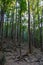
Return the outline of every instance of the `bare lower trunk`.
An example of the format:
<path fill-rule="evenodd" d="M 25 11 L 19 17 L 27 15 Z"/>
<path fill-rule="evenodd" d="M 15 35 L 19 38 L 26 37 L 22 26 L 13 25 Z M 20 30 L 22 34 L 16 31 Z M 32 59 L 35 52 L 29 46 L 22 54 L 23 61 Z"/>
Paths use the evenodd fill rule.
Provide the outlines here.
<path fill-rule="evenodd" d="M 4 17 L 4 12 L 2 8 L 1 11 L 1 39 L 3 36 L 3 29 Z"/>
<path fill-rule="evenodd" d="M 1 10 L 1 14 L 0 17 L 1 15 L 0 20 L 0 49 L 2 49 L 2 42 L 1 44 L 3 37 L 3 28 L 4 16 L 4 12 L 2 8 Z"/>
<path fill-rule="evenodd" d="M 28 0 L 28 31 L 29 35 L 28 33 L 29 37 L 28 39 L 29 43 L 29 53 L 31 53 L 31 38 L 30 34 L 31 36 L 30 31 L 30 4 Z"/>

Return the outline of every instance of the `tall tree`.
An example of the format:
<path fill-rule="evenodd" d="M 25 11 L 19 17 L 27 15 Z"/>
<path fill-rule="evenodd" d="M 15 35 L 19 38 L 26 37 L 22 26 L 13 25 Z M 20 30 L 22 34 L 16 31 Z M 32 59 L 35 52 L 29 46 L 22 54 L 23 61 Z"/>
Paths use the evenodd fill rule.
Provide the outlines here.
<path fill-rule="evenodd" d="M 30 0 L 28 0 L 28 31 L 29 35 L 27 36 L 29 36 L 28 40 L 29 46 L 29 53 L 31 53 L 31 39 L 30 28 Z"/>
<path fill-rule="evenodd" d="M 9 13 L 7 13 L 7 17 L 6 28 L 6 39 L 8 36 L 8 25 Z"/>
<path fill-rule="evenodd" d="M 43 8 L 42 10 L 41 21 L 40 32 L 40 45 L 41 51 L 43 51 L 42 40 L 42 20 L 43 12 Z"/>

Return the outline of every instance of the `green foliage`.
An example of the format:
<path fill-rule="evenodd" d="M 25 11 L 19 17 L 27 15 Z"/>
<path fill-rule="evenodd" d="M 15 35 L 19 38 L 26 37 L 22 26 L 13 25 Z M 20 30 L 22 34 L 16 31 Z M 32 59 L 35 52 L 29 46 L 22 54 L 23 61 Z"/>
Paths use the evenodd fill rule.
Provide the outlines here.
<path fill-rule="evenodd" d="M 28 0 L 0 0 L 0 8 L 2 8 L 2 10 L 4 10 L 4 12 L 7 12 L 7 16 L 10 17 L 9 14 L 11 10 L 11 13 L 13 13 L 14 14 L 13 12 L 14 12 L 14 10 L 17 10 L 13 8 L 15 7 L 17 2 L 19 3 L 20 10 L 18 10 L 18 17 L 20 17 L 21 14 L 21 23 L 20 23 L 20 19 L 18 20 L 18 22 L 15 20 L 15 23 L 14 23 L 14 31 L 16 31 L 16 26 L 21 26 L 21 32 L 24 32 L 24 40 L 26 40 L 27 41 L 28 40 L 28 31 L 27 31 L 27 26 L 23 25 L 24 23 L 26 24 L 27 23 L 27 19 L 25 18 L 25 13 L 26 13 L 26 15 L 28 14 L 27 8 L 28 9 L 27 3 L 28 3 Z M 35 40 L 36 40 L 36 44 L 40 45 L 40 39 L 39 39 L 40 38 L 40 33 L 39 33 L 40 31 L 39 31 L 39 24 L 41 23 L 41 19 L 40 19 L 40 16 L 43 16 L 42 14 L 42 7 L 39 4 L 40 3 L 40 0 L 30 0 L 30 15 L 32 13 L 32 17 L 34 18 L 33 21 L 31 20 L 32 22 L 31 28 L 30 27 L 31 31 L 33 31 L 32 27 L 33 28 L 33 26 L 35 22 Z M 8 22 L 8 36 L 10 36 L 11 34 L 12 27 L 11 27 L 12 25 L 11 23 L 9 23 L 9 21 L 5 21 Z M 4 32 L 6 33 L 7 30 L 7 24 L 4 22 L 4 26 L 3 26 Z M 18 27 L 18 32 L 19 32 L 18 35 L 20 35 L 19 27 Z M 22 14 L 24 15 L 23 18 L 24 20 L 22 20 Z M 14 21 L 12 21 L 13 17 L 12 17 L 11 22 L 14 22 Z M 36 27 L 38 27 L 38 29 L 36 30 Z M 39 20 L 38 20 L 38 16 L 39 16 Z M 31 24 L 31 21 L 30 24 Z M 18 1 L 16 2 L 16 1 Z M 20 11 L 21 10 L 21 12 Z M 15 14 L 17 14 L 15 13 Z M 16 18 L 16 16 L 15 17 Z M 32 19 L 30 18 L 30 19 Z M 26 12 L 27 12 L 27 13 Z M 42 21 L 43 22 L 43 21 Z"/>
<path fill-rule="evenodd" d="M 15 4 L 12 3 L 16 1 L 14 0 L 1 0 L 0 3 L 1 7 L 5 12 L 12 8 Z"/>
<path fill-rule="evenodd" d="M 21 10 L 22 9 L 21 13 L 26 11 L 27 9 L 27 4 L 26 0 L 17 0 L 20 5 Z"/>

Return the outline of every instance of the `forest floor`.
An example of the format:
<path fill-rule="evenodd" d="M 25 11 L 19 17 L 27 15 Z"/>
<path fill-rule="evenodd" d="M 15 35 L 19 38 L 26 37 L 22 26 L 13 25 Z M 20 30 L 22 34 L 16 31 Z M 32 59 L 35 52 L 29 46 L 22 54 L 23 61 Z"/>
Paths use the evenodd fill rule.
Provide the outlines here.
<path fill-rule="evenodd" d="M 34 48 L 32 54 L 29 54 L 29 55 L 22 58 L 20 59 L 22 60 L 18 60 L 19 54 L 19 49 L 17 47 L 16 51 L 8 47 L 7 49 L 6 47 L 6 51 L 4 51 L 5 60 L 5 64 L 3 65 L 43 65 L 43 52 L 40 52 L 40 49 Z M 27 51 L 26 47 L 24 47 L 24 50 L 22 47 L 22 55 L 24 55 Z M 4 44 L 3 48 L 5 46 Z M 11 44 L 11 46 L 12 46 L 12 45 Z"/>
<path fill-rule="evenodd" d="M 30 56 L 27 56 L 20 60 L 17 59 L 18 53 L 15 52 L 14 54 L 14 51 L 10 52 L 5 52 L 5 56 L 6 60 L 5 65 L 43 65 L 43 53 L 36 49 L 35 49 L 34 53 L 30 54 L 28 55 Z M 36 51 L 36 52 L 35 53 L 35 51 Z"/>

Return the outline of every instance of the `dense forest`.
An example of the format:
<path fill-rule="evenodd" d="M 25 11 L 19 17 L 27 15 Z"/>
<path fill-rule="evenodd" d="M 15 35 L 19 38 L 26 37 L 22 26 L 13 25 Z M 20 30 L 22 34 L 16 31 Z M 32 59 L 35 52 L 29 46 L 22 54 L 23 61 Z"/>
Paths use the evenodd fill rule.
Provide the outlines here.
<path fill-rule="evenodd" d="M 23 65 L 27 65 L 25 64 L 30 65 L 43 65 L 43 0 L 0 0 L 0 65 L 21 65 L 19 64 Z"/>

